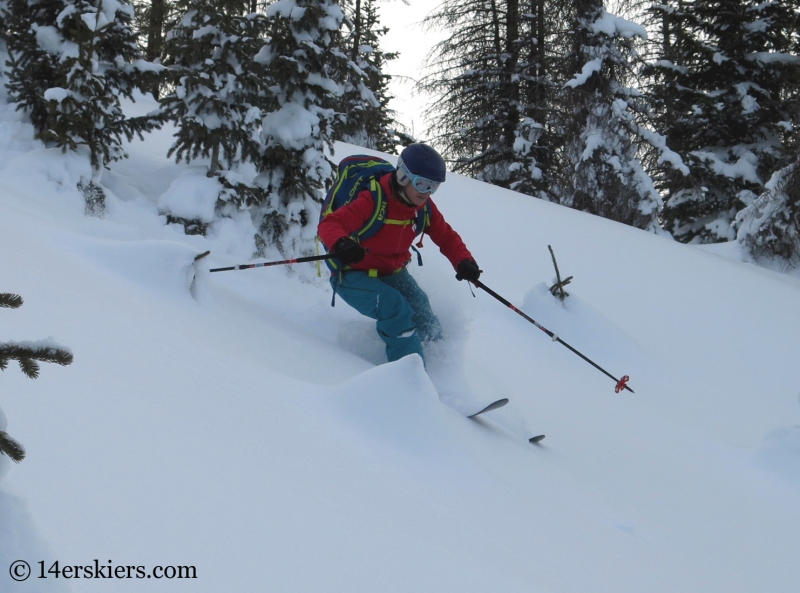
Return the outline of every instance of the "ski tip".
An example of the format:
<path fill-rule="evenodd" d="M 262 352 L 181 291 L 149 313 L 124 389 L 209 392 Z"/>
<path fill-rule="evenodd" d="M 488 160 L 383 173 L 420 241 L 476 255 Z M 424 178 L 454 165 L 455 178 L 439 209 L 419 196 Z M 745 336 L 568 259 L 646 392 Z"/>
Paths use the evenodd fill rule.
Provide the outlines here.
<path fill-rule="evenodd" d="M 509 403 L 508 398 L 502 398 L 502 399 L 495 401 L 479 411 L 473 414 L 468 416 L 468 418 L 473 419 L 484 413 L 495 410 L 504 406 Z"/>
<path fill-rule="evenodd" d="M 210 254 L 210 250 L 208 250 L 195 256 L 194 260 L 195 262 L 209 255 Z"/>
<path fill-rule="evenodd" d="M 535 444 L 539 444 L 545 437 L 545 435 L 540 435 L 532 437 L 529 440 L 530 443 Z"/>

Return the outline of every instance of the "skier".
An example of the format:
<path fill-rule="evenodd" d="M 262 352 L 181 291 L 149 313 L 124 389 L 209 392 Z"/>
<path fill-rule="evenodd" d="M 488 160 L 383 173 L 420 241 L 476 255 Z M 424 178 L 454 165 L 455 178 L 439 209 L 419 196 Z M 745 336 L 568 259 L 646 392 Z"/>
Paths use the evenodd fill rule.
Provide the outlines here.
<path fill-rule="evenodd" d="M 335 293 L 359 312 L 377 321 L 376 328 L 386 347 L 386 354 L 389 362 L 417 352 L 424 359 L 423 344 L 441 339 L 443 335 L 440 322 L 432 310 L 427 296 L 406 269 L 411 259 L 410 248 L 419 230 L 415 228 L 420 210 L 427 207 L 429 215 L 424 230 L 453 265 L 458 280 L 477 281 L 482 271 L 459 235 L 446 221 L 431 199 L 432 195 L 445 180 L 446 170 L 443 158 L 430 146 L 419 143 L 408 145 L 401 153 L 395 170 L 380 177 L 379 182 L 386 199 L 386 221 L 375 234 L 361 241 L 356 234 L 367 222 L 376 210 L 375 197 L 370 189 L 361 191 L 354 200 L 323 217 L 318 227 L 318 235 L 331 254 L 339 260 L 341 267 L 333 270 L 330 281 Z"/>

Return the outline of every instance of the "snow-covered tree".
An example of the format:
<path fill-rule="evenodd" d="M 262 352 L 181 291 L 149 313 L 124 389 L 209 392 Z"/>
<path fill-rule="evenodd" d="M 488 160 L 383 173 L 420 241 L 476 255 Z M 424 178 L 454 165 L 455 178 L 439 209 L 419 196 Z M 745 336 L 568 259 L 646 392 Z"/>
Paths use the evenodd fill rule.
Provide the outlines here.
<path fill-rule="evenodd" d="M 155 69 L 142 59 L 130 25 L 133 14 L 132 6 L 125 0 L 62 0 L 58 2 L 43 2 L 41 6 L 31 0 L 11 0 L 14 28 L 9 44 L 10 61 L 9 96 L 30 114 L 39 139 L 65 150 L 86 151 L 94 173 L 90 179 L 82 179 L 79 185 L 87 198 L 87 212 L 100 215 L 104 207 L 104 195 L 99 183 L 101 169 L 110 162 L 127 156 L 122 148 L 123 138 L 130 139 L 160 125 L 158 117 L 126 117 L 121 108 L 120 97 L 133 98 L 134 91 Z"/>
<path fill-rule="evenodd" d="M 543 71 L 542 51 L 544 40 L 536 38 L 543 27 L 543 10 L 532 13 L 529 4 L 513 0 L 498 2 L 494 0 L 445 0 L 425 21 L 429 27 L 444 28 L 449 35 L 435 46 L 428 59 L 431 71 L 420 86 L 437 97 L 428 113 L 433 124 L 431 130 L 455 169 L 487 182 L 534 193 L 541 175 L 536 163 L 536 147 L 542 135 L 545 96 L 540 92 Z"/>
<path fill-rule="evenodd" d="M 660 24 L 659 52 L 646 72 L 657 80 L 651 94 L 659 99 L 659 128 L 669 139 L 670 147 L 681 155 L 690 170 L 690 175 L 667 175 L 660 184 L 666 199 L 663 217 L 664 227 L 680 241 L 710 242 L 732 240 L 736 234 L 732 224 L 737 213 L 764 189 L 763 183 L 777 167 L 786 166 L 790 139 L 787 135 L 797 121 L 797 32 L 800 28 L 800 5 L 794 0 L 725 0 L 671 0 L 656 4 L 653 9 Z"/>
<path fill-rule="evenodd" d="M 145 61 L 156 63 L 161 63 L 164 57 L 164 50 L 167 30 L 171 15 L 175 12 L 176 3 L 172 0 L 132 0 L 135 10 L 134 30 L 139 44 L 143 49 Z M 153 81 L 152 87 L 148 89 L 156 99 L 160 96 L 163 80 L 159 78 Z"/>
<path fill-rule="evenodd" d="M 152 62 L 156 62 L 162 58 L 169 16 L 176 3 L 169 0 L 133 0 L 136 16 L 136 22 L 135 29 L 140 41 L 140 45 L 144 48 L 145 59 Z"/>
<path fill-rule="evenodd" d="M 431 27 L 444 28 L 449 35 L 434 48 L 427 60 L 432 72 L 424 78 L 420 87 L 437 97 L 428 113 L 432 133 L 456 170 L 485 181 L 548 200 L 558 201 L 565 164 L 563 157 L 565 125 L 571 122 L 572 114 L 566 111 L 560 88 L 575 75 L 568 58 L 574 47 L 575 2 L 551 2 L 545 0 L 446 0 L 424 21 Z"/>
<path fill-rule="evenodd" d="M 561 142 L 557 74 L 552 67 L 554 54 L 558 48 L 555 39 L 564 5 L 543 0 L 516 1 L 508 3 L 508 27 L 509 37 L 505 56 L 504 87 L 518 85 L 518 89 L 509 95 L 507 112 L 519 114 L 514 128 L 508 188 L 547 200 L 553 200 L 557 165 L 554 155 Z"/>
<path fill-rule="evenodd" d="M 175 141 L 168 154 L 186 162 L 202 158 L 209 160 L 207 176 L 220 178 L 221 188 L 217 209 L 222 214 L 258 204 L 259 200 L 255 189 L 230 172 L 240 164 L 259 160 L 260 142 L 258 135 L 267 84 L 267 71 L 253 59 L 263 44 L 261 37 L 265 24 L 263 16 L 246 12 L 249 3 L 243 0 L 185 0 L 184 11 L 168 34 L 165 51 L 170 57 L 168 73 L 173 91 L 162 98 L 160 102 L 167 117 L 176 123 Z M 189 233 L 205 232 L 196 220 L 183 220 L 169 212 L 165 212 L 172 222 L 182 222 Z"/>
<path fill-rule="evenodd" d="M 344 73 L 343 89 L 335 127 L 336 139 L 349 143 L 386 152 L 395 152 L 395 146 L 398 142 L 394 121 L 388 105 L 391 98 L 388 87 L 390 77 L 384 73 L 386 63 L 396 58 L 398 54 L 382 52 L 380 39 L 389 29 L 381 26 L 377 0 L 351 0 L 344 3 L 345 23 L 350 31 L 342 38 L 344 55 L 349 62 Z"/>
<path fill-rule="evenodd" d="M 48 340 L 32 342 L 0 342 L 0 371 L 5 371 L 12 360 L 16 360 L 22 372 L 31 379 L 37 379 L 40 369 L 39 362 L 55 363 L 64 366 L 71 364 L 73 360 L 73 355 L 63 347 Z M 25 456 L 24 448 L 4 431 L 0 429 L 0 454 L 7 455 L 16 462 L 20 462 Z M 0 293 L 0 308 L 18 308 L 22 306 L 23 300 L 19 295 L 8 293 Z"/>
<path fill-rule="evenodd" d="M 737 238 L 749 251 L 756 260 L 764 258 L 777 260 L 794 269 L 800 262 L 800 159 L 794 163 L 775 173 L 767 184 L 764 192 L 749 206 L 737 214 L 736 220 L 738 228 Z"/>
<path fill-rule="evenodd" d="M 8 13 L 8 0 L 0 0 L 0 42 L 4 42 L 5 40 L 8 27 L 7 21 Z M 4 49 L 4 46 L 0 46 L 1 47 Z"/>
<path fill-rule="evenodd" d="M 567 118 L 564 123 L 566 160 L 561 191 L 561 202 L 572 207 L 653 232 L 661 232 L 658 216 L 662 204 L 660 196 L 639 157 L 641 143 L 648 143 L 676 166 L 682 167 L 679 157 L 666 148 L 665 139 L 642 124 L 639 115 L 647 110 L 640 93 L 629 84 L 636 64 L 634 41 L 638 38 L 647 38 L 647 32 L 643 27 L 606 12 L 602 0 L 576 0 L 574 48 L 569 58 L 572 64 L 573 78 L 566 83 L 563 95 Z"/>
<path fill-rule="evenodd" d="M 48 112 L 43 93 L 55 85 L 63 42 L 56 28 L 56 22 L 59 15 L 65 7 L 63 0 L 5 0 L 5 19 L 4 37 L 7 43 L 8 56 L 7 85 L 9 99 L 16 104 L 16 108 L 27 113 L 37 132 L 42 134 L 47 128 Z"/>
<path fill-rule="evenodd" d="M 260 174 L 256 181 L 267 193 L 268 199 L 260 211 L 256 241 L 258 254 L 263 255 L 270 246 L 285 254 L 311 251 L 316 231 L 316 220 L 326 189 L 332 181 L 333 166 L 325 152 L 331 149 L 337 107 L 342 93 L 339 77 L 346 67 L 346 58 L 339 49 L 342 45 L 339 36 L 344 13 L 334 0 L 280 0 L 268 7 L 267 16 L 270 20 L 267 42 L 256 59 L 269 70 L 275 109 L 263 118 L 262 137 L 264 145 L 259 165 Z"/>

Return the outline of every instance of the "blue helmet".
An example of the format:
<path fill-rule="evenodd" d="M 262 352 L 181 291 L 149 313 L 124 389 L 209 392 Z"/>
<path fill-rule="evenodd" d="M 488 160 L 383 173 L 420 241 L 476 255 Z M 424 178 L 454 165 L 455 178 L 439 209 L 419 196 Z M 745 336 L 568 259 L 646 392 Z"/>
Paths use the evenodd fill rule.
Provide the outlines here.
<path fill-rule="evenodd" d="M 402 151 L 398 160 L 398 181 L 404 186 L 411 182 L 423 193 L 433 193 L 439 184 L 445 181 L 446 173 L 446 165 L 440 154 L 435 149 L 425 144 L 415 143 L 408 146 Z M 426 191 L 420 187 L 422 179 L 433 182 L 434 187 Z"/>

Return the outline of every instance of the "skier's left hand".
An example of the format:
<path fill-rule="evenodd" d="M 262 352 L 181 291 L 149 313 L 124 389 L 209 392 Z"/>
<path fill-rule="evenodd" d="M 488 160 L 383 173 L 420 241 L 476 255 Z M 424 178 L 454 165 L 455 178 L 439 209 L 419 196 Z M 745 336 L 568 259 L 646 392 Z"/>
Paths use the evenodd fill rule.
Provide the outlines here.
<path fill-rule="evenodd" d="M 482 271 L 474 259 L 465 259 L 458 263 L 457 270 L 456 279 L 460 281 L 465 280 L 475 283 L 479 278 Z"/>

